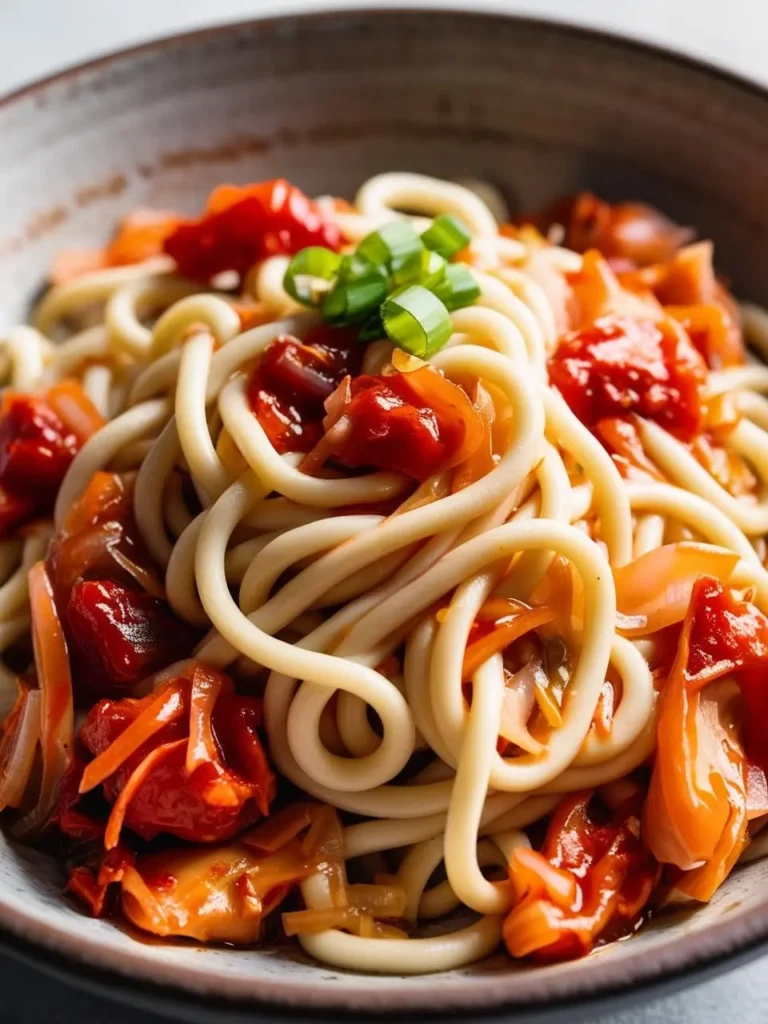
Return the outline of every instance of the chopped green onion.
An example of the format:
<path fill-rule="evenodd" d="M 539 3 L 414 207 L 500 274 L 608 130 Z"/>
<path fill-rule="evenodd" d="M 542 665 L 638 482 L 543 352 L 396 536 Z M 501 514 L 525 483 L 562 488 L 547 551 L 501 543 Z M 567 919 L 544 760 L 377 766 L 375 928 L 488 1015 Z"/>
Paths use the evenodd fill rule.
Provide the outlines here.
<path fill-rule="evenodd" d="M 395 285 L 400 286 L 407 284 L 420 284 L 432 291 L 445 275 L 446 261 L 438 253 L 422 248 L 417 256 L 411 259 L 396 272 L 392 276 L 392 280 Z"/>
<path fill-rule="evenodd" d="M 349 324 L 374 311 L 387 296 L 388 284 L 386 277 L 377 273 L 350 280 L 339 279 L 327 295 L 323 304 L 323 315 L 326 320 L 338 325 Z"/>
<path fill-rule="evenodd" d="M 422 248 L 422 243 L 415 230 L 409 222 L 404 220 L 395 220 L 385 224 L 379 229 L 367 235 L 357 247 L 357 255 L 377 266 L 386 267 L 390 273 L 395 273 L 412 261 L 418 258 Z"/>
<path fill-rule="evenodd" d="M 452 214 L 442 214 L 435 218 L 430 226 L 421 236 L 422 243 L 429 249 L 438 253 L 446 259 L 448 259 L 467 246 L 471 240 L 471 235 L 462 222 Z"/>
<path fill-rule="evenodd" d="M 356 252 L 342 256 L 339 263 L 338 272 L 339 280 L 348 282 L 371 276 L 378 276 L 385 280 L 387 276 L 385 268 L 374 264 Z"/>
<path fill-rule="evenodd" d="M 336 276 L 340 262 L 340 256 L 328 248 L 316 246 L 302 249 L 292 257 L 284 276 L 283 285 L 287 293 L 297 301 L 305 305 L 316 307 L 321 305 L 324 295 L 328 292 L 332 279 Z"/>
<path fill-rule="evenodd" d="M 437 252 L 428 250 L 423 250 L 422 257 L 421 277 L 419 283 L 428 289 L 433 290 L 445 276 L 447 264 L 443 256 Z"/>
<path fill-rule="evenodd" d="M 436 296 L 421 285 L 413 285 L 393 294 L 386 299 L 381 308 L 382 321 L 387 335 L 398 347 L 415 356 L 426 358 L 438 351 L 448 340 L 452 331 L 451 319 L 446 307 Z"/>
<path fill-rule="evenodd" d="M 469 270 L 461 264 L 448 264 L 445 269 L 445 273 L 442 280 L 434 287 L 434 293 L 444 304 L 449 311 L 473 304 L 480 295 L 480 289 Z"/>

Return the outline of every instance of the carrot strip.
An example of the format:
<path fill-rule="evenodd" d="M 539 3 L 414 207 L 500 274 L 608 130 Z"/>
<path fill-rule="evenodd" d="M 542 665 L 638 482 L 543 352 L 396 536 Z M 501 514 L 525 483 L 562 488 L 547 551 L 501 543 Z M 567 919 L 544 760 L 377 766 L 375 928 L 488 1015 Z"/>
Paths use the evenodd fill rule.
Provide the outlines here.
<path fill-rule="evenodd" d="M 179 717 L 185 711 L 186 703 L 179 679 L 160 688 L 155 700 L 119 735 L 109 747 L 88 764 L 83 774 L 79 789 L 81 794 L 89 791 L 101 783 L 116 771 L 137 749 L 165 726 Z"/>
<path fill-rule="evenodd" d="M 105 831 L 104 841 L 105 849 L 110 850 L 117 845 L 127 809 L 130 802 L 138 789 L 158 763 L 170 753 L 186 743 L 186 738 L 163 744 L 152 750 L 133 771 L 112 807 Z"/>
<path fill-rule="evenodd" d="M 469 681 L 477 669 L 493 655 L 500 652 L 526 633 L 550 622 L 554 619 L 554 612 L 550 607 L 532 608 L 520 614 L 510 623 L 501 627 L 471 644 L 466 648 L 462 667 L 462 681 Z"/>
<path fill-rule="evenodd" d="M 37 806 L 16 825 L 17 835 L 25 835 L 44 826 L 53 809 L 59 785 L 71 766 L 74 741 L 74 718 L 72 685 L 67 646 L 54 601 L 52 589 L 44 564 L 41 560 L 31 568 L 28 578 L 32 623 L 32 635 L 36 669 L 41 696 L 41 718 L 40 739 L 42 755 L 42 774 Z"/>
<path fill-rule="evenodd" d="M 217 762 L 219 756 L 212 724 L 212 716 L 215 705 L 224 683 L 223 677 L 216 673 L 205 671 L 196 665 L 192 676 L 191 693 L 190 699 L 189 734 L 186 762 L 186 771 L 191 774 L 201 764 Z"/>

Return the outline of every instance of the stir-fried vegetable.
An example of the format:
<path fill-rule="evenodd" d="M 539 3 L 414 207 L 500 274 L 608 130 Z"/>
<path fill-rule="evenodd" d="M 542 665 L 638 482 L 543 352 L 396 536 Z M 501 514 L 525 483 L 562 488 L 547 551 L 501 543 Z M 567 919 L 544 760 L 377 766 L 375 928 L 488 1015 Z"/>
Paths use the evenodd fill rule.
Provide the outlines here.
<path fill-rule="evenodd" d="M 163 590 L 142 543 L 133 518 L 131 481 L 113 474 L 97 473 L 68 515 L 63 528 L 53 539 L 48 558 L 49 573 L 68 640 L 76 692 L 91 698 L 128 693 L 135 683 L 189 653 L 195 642 L 195 633 L 176 617 L 163 598 Z"/>
<path fill-rule="evenodd" d="M 696 899 L 707 900 L 730 872 L 746 842 L 748 760 L 763 769 L 768 740 L 765 718 L 759 716 L 766 703 L 764 673 L 768 657 L 768 619 L 749 603 L 735 599 L 720 581 L 710 576 L 701 576 L 694 585 L 673 668 L 662 694 L 655 760 L 643 822 L 644 836 L 655 857 L 684 871 L 676 886 Z M 742 686 L 740 701 L 737 687 L 724 681 L 726 675 Z M 738 705 L 744 701 L 746 716 Z"/>
<path fill-rule="evenodd" d="M 43 397 L 5 391 L 0 410 L 0 536 L 6 535 L 25 521 L 37 516 L 50 517 L 56 493 L 78 449 L 105 422 L 75 381 L 65 381 L 55 386 Z"/>
<path fill-rule="evenodd" d="M 483 422 L 464 391 L 431 367 L 422 365 L 411 372 L 399 372 L 378 376 L 361 375 L 353 379 L 346 378 L 327 402 L 326 433 L 302 465 L 305 472 L 314 470 L 330 458 L 340 465 L 352 468 L 373 468 L 400 472 L 416 480 L 423 480 L 437 472 L 463 463 L 481 443 L 484 435 Z"/>
<path fill-rule="evenodd" d="M 585 955 L 599 942 L 631 932 L 637 924 L 659 877 L 659 868 L 640 840 L 636 797 L 631 798 L 610 815 L 598 818 L 591 791 L 565 796 L 551 819 L 543 846 L 539 852 L 521 847 L 514 850 L 508 869 L 516 901 L 504 924 L 503 937 L 509 951 L 515 958 L 531 955 L 541 960 L 564 959 Z"/>
<path fill-rule="evenodd" d="M 218 842 L 231 838 L 261 815 L 267 815 L 276 784 L 257 733 L 261 720 L 261 705 L 257 699 L 235 695 L 231 681 L 215 671 L 196 664 L 187 675 L 166 681 L 153 693 L 141 699 L 102 700 L 91 709 L 79 735 L 82 743 L 96 757 L 85 769 L 80 787 L 81 794 L 100 784 L 112 807 L 105 838 L 108 849 L 116 846 L 123 824 L 147 840 L 164 831 L 192 842 Z"/>
<path fill-rule="evenodd" d="M 727 583 L 740 557 L 730 551 L 692 542 L 680 542 L 659 547 L 614 570 L 620 629 L 628 636 L 645 635 L 682 621 L 688 609 L 694 585 L 703 573 Z"/>

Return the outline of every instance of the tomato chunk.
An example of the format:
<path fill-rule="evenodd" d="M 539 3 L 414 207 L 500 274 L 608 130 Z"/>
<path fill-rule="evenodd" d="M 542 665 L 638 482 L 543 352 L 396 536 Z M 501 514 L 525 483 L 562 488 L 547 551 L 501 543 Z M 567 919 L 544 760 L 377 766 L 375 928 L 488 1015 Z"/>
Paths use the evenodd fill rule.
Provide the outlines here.
<path fill-rule="evenodd" d="M 266 349 L 249 383 L 249 404 L 277 452 L 309 452 L 323 435 L 324 404 L 345 376 L 358 370 L 362 354 L 356 330 L 334 328 L 326 325 L 319 325 L 310 331 L 303 341 L 288 336 L 279 338 Z"/>
<path fill-rule="evenodd" d="M 351 468 L 372 468 L 399 472 L 420 481 L 439 471 L 459 464 L 476 450 L 484 435 L 483 423 L 463 390 L 429 367 L 423 367 L 415 371 L 378 376 L 363 375 L 351 381 L 348 402 L 334 429 L 338 430 L 338 439 L 333 446 L 333 458 L 342 465 Z"/>
<path fill-rule="evenodd" d="M 110 580 L 80 580 L 72 587 L 66 611 L 67 623 L 77 667 L 76 672 L 81 688 L 100 695 L 125 692 L 137 682 L 187 654 L 193 646 L 193 634 L 171 611 L 165 602 Z"/>
<path fill-rule="evenodd" d="M 115 474 L 96 473 L 80 499 L 70 509 L 62 529 L 52 539 L 47 560 L 51 579 L 67 638 L 72 663 L 74 688 L 79 698 L 89 703 L 102 696 L 124 696 L 138 681 L 190 653 L 198 635 L 174 614 L 162 597 L 163 592 L 132 515 L 132 482 Z"/>
<path fill-rule="evenodd" d="M 193 680 L 182 677 L 166 683 L 143 699 L 102 700 L 92 708 L 80 732 L 80 740 L 93 755 L 107 757 L 107 776 L 103 781 L 103 794 L 115 807 L 124 789 L 129 786 L 130 800 L 119 810 L 121 817 L 116 830 L 123 824 L 146 840 L 164 832 L 191 842 L 220 842 L 231 837 L 268 811 L 276 784 L 257 732 L 261 719 L 261 703 L 256 699 L 234 694 L 230 679 L 200 666 L 192 672 L 221 682 L 210 699 L 204 697 L 200 708 L 206 729 L 213 738 L 209 749 L 195 744 L 195 759 L 190 770 L 189 752 L 193 710 L 197 702 Z M 140 730 L 139 740 L 148 737 L 126 753 L 114 746 L 132 725 Z M 86 770 L 84 790 L 90 787 L 87 775 L 97 767 L 96 761 Z"/>
<path fill-rule="evenodd" d="M 766 668 L 768 655 L 768 619 L 750 603 L 737 600 L 715 577 L 701 576 L 693 587 L 675 662 L 662 694 L 655 760 L 644 817 L 644 834 L 657 859 L 675 865 L 684 872 L 676 885 L 695 899 L 708 900 L 734 866 L 745 843 L 749 809 L 747 789 L 752 767 L 766 771 L 768 743 Z"/>
<path fill-rule="evenodd" d="M 553 814 L 541 852 L 519 847 L 513 853 L 509 864 L 510 879 L 517 900 L 503 926 L 503 937 L 510 954 L 515 957 L 532 956 L 540 960 L 562 960 L 585 955 L 600 941 L 613 939 L 633 931 L 659 878 L 659 867 L 639 839 L 638 802 L 634 797 L 601 821 L 596 817 L 592 791 L 566 796 Z"/>
<path fill-rule="evenodd" d="M 24 394 L 6 393 L 0 411 L 0 536 L 6 535 L 16 526 L 35 515 L 50 516 L 57 491 L 79 447 L 77 438 L 48 406 L 43 398 Z"/>
<path fill-rule="evenodd" d="M 308 246 L 323 246 L 337 250 L 340 245 L 340 235 L 334 224 L 325 221 L 317 205 L 299 190 L 283 179 L 239 187 L 222 185 L 211 194 L 204 214 L 200 219 L 183 222 L 164 240 L 164 251 L 176 260 L 180 274 L 206 282 L 221 272 L 231 270 L 243 275 L 258 261 L 275 254 L 293 254 Z"/>
<path fill-rule="evenodd" d="M 624 317 L 600 318 L 591 326 L 564 336 L 549 363 L 550 379 L 582 422 L 593 429 L 601 419 L 636 413 L 660 424 L 685 441 L 696 436 L 703 420 L 701 390 L 707 372 L 703 361 L 682 330 L 665 321 L 637 320 Z"/>
<path fill-rule="evenodd" d="M 36 516 L 50 517 L 58 490 L 71 463 L 83 443 L 103 425 L 103 420 L 76 381 L 65 380 L 57 384 L 43 396 L 9 392 L 4 394 L 0 408 L 0 537 L 7 535 L 13 528 Z"/>

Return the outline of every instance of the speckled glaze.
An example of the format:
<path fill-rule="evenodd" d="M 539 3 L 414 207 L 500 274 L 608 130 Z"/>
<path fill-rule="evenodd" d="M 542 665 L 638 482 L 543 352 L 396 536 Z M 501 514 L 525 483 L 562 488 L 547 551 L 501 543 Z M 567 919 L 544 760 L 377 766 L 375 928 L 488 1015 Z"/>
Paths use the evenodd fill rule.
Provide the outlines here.
<path fill-rule="evenodd" d="M 409 11 L 291 17 L 217 29 L 143 47 L 57 76 L 0 103 L 0 326 L 23 317 L 56 248 L 104 240 L 120 213 L 138 205 L 195 210 L 215 183 L 287 175 L 308 191 L 351 195 L 362 180 L 377 171 L 400 167 L 445 176 L 477 175 L 503 186 L 514 208 L 529 208 L 561 192 L 586 185 L 610 197 L 633 197 L 653 202 L 717 240 L 718 259 L 741 296 L 768 301 L 768 97 L 748 84 L 647 48 L 594 34 L 501 16 Z M 636 985 L 733 953 L 768 937 L 768 862 L 737 870 L 712 903 L 693 914 L 663 918 L 633 939 L 601 950 L 585 961 L 533 969 L 497 956 L 468 969 L 433 977 L 385 978 L 337 972 L 309 961 L 298 952 L 239 951 L 141 943 L 105 921 L 90 921 L 60 895 L 62 878 L 52 861 L 0 838 L 0 927 L 84 963 L 207 995 L 318 1008 L 392 1012 L 528 1006 Z"/>

